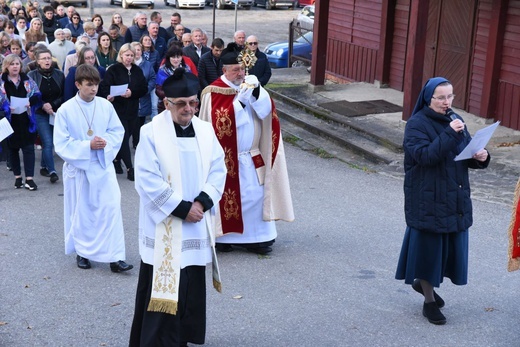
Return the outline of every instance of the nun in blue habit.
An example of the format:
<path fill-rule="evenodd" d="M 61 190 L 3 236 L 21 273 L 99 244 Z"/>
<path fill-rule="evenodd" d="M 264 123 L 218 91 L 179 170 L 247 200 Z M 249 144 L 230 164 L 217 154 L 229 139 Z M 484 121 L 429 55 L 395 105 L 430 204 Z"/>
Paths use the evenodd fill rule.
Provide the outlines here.
<path fill-rule="evenodd" d="M 434 291 L 433 287 L 439 287 L 445 276 L 458 286 L 467 284 L 468 260 L 468 229 L 473 224 L 468 168 L 480 169 L 488 167 L 490 159 L 489 153 L 483 148 L 470 159 L 458 161 L 453 160 L 466 146 L 471 138 L 460 115 L 450 118 L 452 104 L 454 97 L 452 84 L 446 78 L 436 77 L 428 80 L 421 91 L 412 115 L 406 124 L 403 146 L 405 155 L 404 162 L 405 177 L 404 184 L 406 229 L 396 272 L 396 279 L 405 280 L 405 284 L 411 284 L 413 289 L 424 296 L 423 314 L 431 324 L 446 324 L 446 318 L 440 310 L 445 304 L 444 300 Z"/>

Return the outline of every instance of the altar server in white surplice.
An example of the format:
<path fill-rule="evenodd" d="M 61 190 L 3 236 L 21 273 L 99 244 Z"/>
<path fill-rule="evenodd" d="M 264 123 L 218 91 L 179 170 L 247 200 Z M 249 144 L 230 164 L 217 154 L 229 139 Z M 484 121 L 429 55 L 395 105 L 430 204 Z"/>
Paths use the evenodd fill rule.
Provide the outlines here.
<path fill-rule="evenodd" d="M 197 97 L 199 86 L 198 78 L 179 67 L 163 84 L 165 110 L 142 127 L 135 157 L 135 185 L 140 198 L 139 227 L 139 250 L 142 259 L 136 297 L 136 304 L 129 346 L 187 346 L 187 343 L 204 344 L 206 327 L 206 297 L 205 268 L 208 263 L 213 263 L 213 285 L 219 292 L 221 288 L 214 246 L 214 222 L 215 210 L 223 192 L 226 174 L 223 151 L 210 124 L 194 116 L 199 104 Z"/>
<path fill-rule="evenodd" d="M 110 264 L 111 271 L 118 272 L 130 270 L 133 266 L 125 263 L 125 245 L 121 209 L 121 195 L 112 161 L 120 148 L 124 133 L 124 129 L 111 103 L 104 99 L 96 96 L 100 79 L 97 69 L 87 64 L 78 66 L 75 76 L 75 84 L 78 89 L 77 95 L 62 105 L 57 111 L 54 128 L 54 144 L 56 152 L 65 162 L 63 168 L 65 244 L 65 254 L 75 253 L 78 268 L 87 269 L 91 267 L 90 260 Z"/>

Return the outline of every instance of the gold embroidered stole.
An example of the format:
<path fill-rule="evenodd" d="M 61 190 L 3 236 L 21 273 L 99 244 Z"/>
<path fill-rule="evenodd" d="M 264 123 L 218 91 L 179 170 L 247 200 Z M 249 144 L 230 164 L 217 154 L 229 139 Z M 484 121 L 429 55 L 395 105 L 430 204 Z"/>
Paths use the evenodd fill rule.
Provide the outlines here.
<path fill-rule="evenodd" d="M 174 315 L 177 313 L 180 276 L 182 244 L 182 220 L 169 215 L 166 219 L 156 225 L 155 237 L 152 291 L 148 311 L 161 312 Z M 182 197 L 182 182 L 178 146 L 172 119 L 169 111 L 164 111 L 152 120 L 153 131 L 157 154 L 161 167 L 161 171 L 172 189 Z"/>

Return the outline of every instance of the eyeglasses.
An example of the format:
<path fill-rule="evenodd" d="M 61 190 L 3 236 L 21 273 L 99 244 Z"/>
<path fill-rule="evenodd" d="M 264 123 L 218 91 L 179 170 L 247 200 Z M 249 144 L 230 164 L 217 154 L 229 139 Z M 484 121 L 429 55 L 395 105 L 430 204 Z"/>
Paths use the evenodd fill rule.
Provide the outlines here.
<path fill-rule="evenodd" d="M 183 43 L 191 43 L 193 41 L 183 41 Z"/>
<path fill-rule="evenodd" d="M 258 42 L 247 42 L 247 44 L 251 46 L 254 45 L 258 45 Z"/>
<path fill-rule="evenodd" d="M 187 101 L 180 101 L 174 102 L 168 99 L 165 100 L 169 102 L 169 103 L 178 107 L 179 108 L 184 108 L 188 105 L 192 108 L 194 108 L 198 106 L 199 105 L 199 101 L 198 99 Z"/>
<path fill-rule="evenodd" d="M 79 19 L 79 17 L 75 16 L 73 17 L 71 18 L 73 19 Z"/>
<path fill-rule="evenodd" d="M 432 99 L 433 99 L 443 102 L 447 100 L 453 100 L 456 95 L 454 94 L 450 94 L 446 96 L 445 95 L 437 97 L 433 96 L 432 95 Z"/>

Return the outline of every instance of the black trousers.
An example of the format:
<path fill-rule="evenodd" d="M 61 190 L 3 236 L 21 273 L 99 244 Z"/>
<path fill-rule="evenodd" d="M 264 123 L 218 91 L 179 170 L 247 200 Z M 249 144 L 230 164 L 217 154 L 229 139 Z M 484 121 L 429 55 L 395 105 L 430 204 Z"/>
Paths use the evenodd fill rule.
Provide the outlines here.
<path fill-rule="evenodd" d="M 120 119 L 125 131 L 123 141 L 120 149 L 116 157 L 117 160 L 123 160 L 124 163 L 127 169 L 133 168 L 131 157 L 131 153 L 130 149 L 129 140 L 133 130 L 138 122 L 137 117 L 130 119 Z"/>
<path fill-rule="evenodd" d="M 178 347 L 184 345 L 188 342 L 198 344 L 204 344 L 206 328 L 206 299 L 205 266 L 189 266 L 181 270 L 180 276 L 178 310 L 176 315 L 146 311 L 151 297 L 153 274 L 153 266 L 141 262 L 137 291 L 134 318 L 132 324 L 129 347 Z"/>

